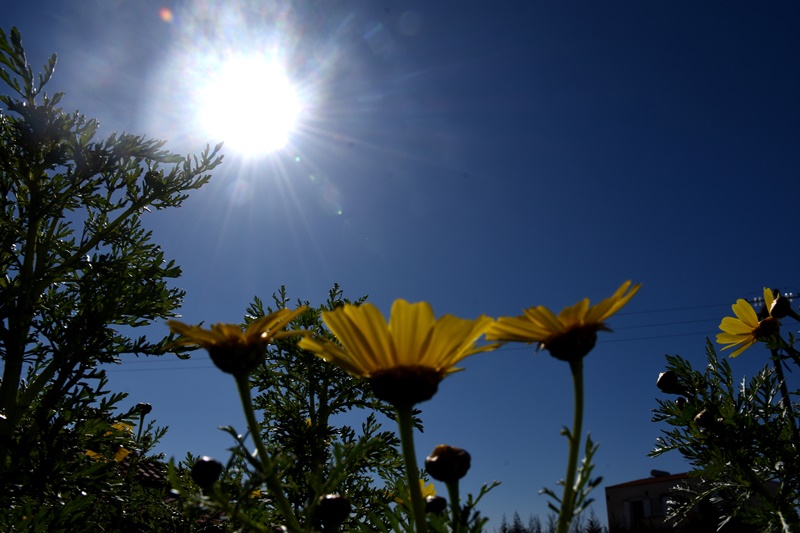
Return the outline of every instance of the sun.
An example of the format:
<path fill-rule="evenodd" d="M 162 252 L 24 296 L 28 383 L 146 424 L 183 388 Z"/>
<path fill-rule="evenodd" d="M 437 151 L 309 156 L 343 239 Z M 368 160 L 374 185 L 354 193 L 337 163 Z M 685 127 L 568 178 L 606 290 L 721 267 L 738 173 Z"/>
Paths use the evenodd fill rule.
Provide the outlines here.
<path fill-rule="evenodd" d="M 248 157 L 256 157 L 271 153 L 285 147 L 296 125 L 301 108 L 296 89 L 292 85 L 284 69 L 279 63 L 263 55 L 250 54 L 232 56 L 221 60 L 207 73 L 207 77 L 197 90 L 196 111 L 200 126 L 205 133 L 224 142 L 226 148 Z"/>

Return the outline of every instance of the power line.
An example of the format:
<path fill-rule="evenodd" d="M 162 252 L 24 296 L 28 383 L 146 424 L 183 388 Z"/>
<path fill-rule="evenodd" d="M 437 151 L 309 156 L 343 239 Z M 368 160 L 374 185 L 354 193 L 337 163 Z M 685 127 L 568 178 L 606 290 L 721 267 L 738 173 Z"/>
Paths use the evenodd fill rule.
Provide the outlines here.
<path fill-rule="evenodd" d="M 730 307 L 731 304 L 712 304 L 708 305 L 688 306 L 687 307 L 671 308 L 650 310 L 632 311 L 625 311 L 616 313 L 616 316 L 659 313 L 668 312 L 686 311 L 691 310 L 726 307 Z"/>
<path fill-rule="evenodd" d="M 610 338 L 606 336 L 598 340 L 598 343 L 606 343 L 639 341 L 682 337 L 701 336 L 708 337 L 714 335 L 717 331 L 703 331 L 699 332 L 685 332 L 637 337 L 623 337 L 615 336 Z M 687 306 L 671 308 L 621 312 L 615 316 L 626 316 L 689 311 L 704 309 L 729 308 L 731 304 L 707 304 L 705 305 Z M 660 322 L 622 326 L 614 326 L 613 331 L 648 328 L 654 328 L 681 325 L 711 323 L 721 321 L 721 317 L 668 322 Z M 154 364 L 175 362 L 173 358 L 165 359 L 160 357 L 139 359 L 124 362 L 125 366 L 137 363 L 149 363 Z M 194 366 L 187 365 L 164 368 L 158 368 L 158 371 L 199 370 L 216 368 L 212 365 Z M 154 368 L 112 368 L 105 371 L 110 372 L 135 372 L 152 371 Z M 524 345 L 507 345 L 502 348 L 503 351 L 530 350 L 530 346 Z M 763 297 L 756 297 L 745 300 L 756 306 L 763 305 Z M 203 362 L 210 362 L 210 358 L 202 355 L 192 359 Z M 784 292 L 790 300 L 797 297 L 797 293 L 789 292 Z"/>
<path fill-rule="evenodd" d="M 179 367 L 157 368 L 158 372 L 172 371 L 197 370 L 211 369 L 215 368 L 213 365 L 199 366 L 188 366 Z M 152 368 L 137 368 L 133 369 L 127 368 L 112 368 L 104 370 L 108 373 L 127 372 L 151 372 L 155 370 Z"/>

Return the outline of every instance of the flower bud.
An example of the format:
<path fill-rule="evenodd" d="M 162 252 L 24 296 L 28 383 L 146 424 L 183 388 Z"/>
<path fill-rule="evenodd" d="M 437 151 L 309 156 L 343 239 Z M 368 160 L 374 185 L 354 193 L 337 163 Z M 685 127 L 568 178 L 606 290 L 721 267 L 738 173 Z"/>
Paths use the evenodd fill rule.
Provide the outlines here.
<path fill-rule="evenodd" d="M 219 478 L 223 470 L 222 464 L 212 458 L 207 456 L 203 456 L 196 461 L 191 471 L 191 477 L 198 486 L 205 490 L 211 487 Z"/>
<path fill-rule="evenodd" d="M 465 476 L 470 467 L 471 458 L 469 453 L 465 450 L 447 445 L 437 445 L 431 455 L 426 458 L 425 469 L 436 480 L 448 483 L 457 481 Z"/>
<path fill-rule="evenodd" d="M 796 316 L 796 312 L 792 309 L 790 300 L 782 295 L 778 295 L 778 297 L 774 300 L 768 314 L 774 318 L 779 319 L 788 316 Z"/>
<path fill-rule="evenodd" d="M 138 403 L 136 407 L 137 412 L 138 412 L 142 415 L 146 415 L 150 413 L 152 411 L 152 407 L 151 404 L 147 403 Z"/>
<path fill-rule="evenodd" d="M 425 510 L 426 513 L 432 513 L 437 514 L 443 512 L 447 507 L 447 503 L 446 499 L 437 495 L 432 496 L 428 496 L 426 499 Z"/>
<path fill-rule="evenodd" d="M 351 512 L 351 504 L 347 498 L 336 494 L 328 494 L 320 497 L 318 503 L 315 513 L 316 518 L 320 520 L 325 530 L 337 530 Z"/>
<path fill-rule="evenodd" d="M 675 404 L 677 408 L 677 409 L 682 411 L 685 407 L 687 403 L 687 402 L 686 398 L 682 397 L 680 397 L 675 400 Z"/>
<path fill-rule="evenodd" d="M 704 429 L 709 429 L 715 425 L 717 421 L 715 416 L 712 412 L 707 409 L 703 409 L 695 416 L 694 421 L 698 426 Z"/>
<path fill-rule="evenodd" d="M 685 392 L 684 388 L 680 385 L 677 374 L 672 369 L 659 374 L 657 382 L 657 387 L 663 392 L 669 394 L 684 394 Z"/>

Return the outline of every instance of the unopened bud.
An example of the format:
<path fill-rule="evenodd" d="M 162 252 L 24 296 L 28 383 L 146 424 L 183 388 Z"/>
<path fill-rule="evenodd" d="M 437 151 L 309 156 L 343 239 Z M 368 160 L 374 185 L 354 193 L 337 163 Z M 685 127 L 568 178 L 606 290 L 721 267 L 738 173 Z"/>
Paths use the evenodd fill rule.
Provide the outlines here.
<path fill-rule="evenodd" d="M 211 487 L 219 478 L 223 470 L 223 465 L 209 456 L 203 456 L 196 461 L 191 471 L 191 477 L 198 486 L 205 490 Z"/>
<path fill-rule="evenodd" d="M 425 509 L 426 513 L 432 513 L 437 514 L 443 512 L 447 507 L 447 503 L 446 499 L 437 495 L 432 496 L 428 496 L 426 499 Z"/>
<path fill-rule="evenodd" d="M 694 420 L 696 424 L 700 427 L 704 429 L 708 429 L 712 427 L 716 424 L 716 418 L 714 414 L 710 411 L 706 409 L 703 409 L 695 416 Z"/>
<path fill-rule="evenodd" d="M 796 312 L 792 309 L 790 300 L 783 295 L 779 295 L 773 302 L 770 308 L 769 313 L 773 318 L 778 319 L 788 316 L 796 316 Z"/>
<path fill-rule="evenodd" d="M 680 397 L 675 400 L 675 404 L 677 408 L 677 409 L 682 411 L 685 407 L 687 403 L 687 402 L 686 398 L 682 397 Z"/>
<path fill-rule="evenodd" d="M 672 369 L 659 374 L 657 381 L 657 387 L 663 392 L 669 394 L 684 394 L 684 388 L 680 385 L 677 374 Z"/>
<path fill-rule="evenodd" d="M 149 414 L 152 410 L 152 408 L 151 404 L 147 403 L 138 403 L 136 407 L 136 409 L 141 415 L 145 415 Z"/>
<path fill-rule="evenodd" d="M 471 459 L 470 454 L 465 450 L 447 445 L 437 445 L 431 455 L 426 458 L 425 469 L 434 479 L 447 483 L 457 481 L 465 476 L 470 467 Z"/>
<path fill-rule="evenodd" d="M 347 498 L 336 494 L 330 494 L 320 496 L 316 510 L 316 516 L 322 523 L 325 530 L 336 530 L 344 521 L 349 515 L 351 511 L 351 504 Z"/>

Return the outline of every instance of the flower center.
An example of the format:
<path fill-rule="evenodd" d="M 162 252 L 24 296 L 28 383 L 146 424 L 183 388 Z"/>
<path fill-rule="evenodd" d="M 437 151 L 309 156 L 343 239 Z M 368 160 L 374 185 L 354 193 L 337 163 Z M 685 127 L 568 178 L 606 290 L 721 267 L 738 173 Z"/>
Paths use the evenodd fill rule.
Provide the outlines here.
<path fill-rule="evenodd" d="M 568 362 L 577 361 L 583 358 L 592 350 L 595 345 L 597 337 L 597 330 L 602 328 L 602 324 L 593 324 L 575 327 L 560 335 L 544 343 L 543 347 L 548 350 L 553 357 Z"/>
<path fill-rule="evenodd" d="M 442 373 L 432 368 L 414 365 L 415 366 L 401 366 L 380 370 L 372 374 L 367 380 L 374 392 L 376 397 L 389 403 L 396 407 L 410 407 L 416 404 L 429 399 L 437 392 L 439 383 L 443 377 Z"/>
<path fill-rule="evenodd" d="M 757 327 L 752 332 L 753 337 L 758 340 L 764 340 L 769 338 L 778 333 L 780 324 L 778 320 L 772 317 L 768 317 L 760 321 Z"/>
<path fill-rule="evenodd" d="M 236 375 L 248 375 L 257 368 L 266 359 L 266 343 L 260 340 L 253 342 L 244 342 L 243 339 L 226 339 L 225 341 L 217 343 L 207 348 L 212 361 L 218 368 L 224 372 Z"/>

